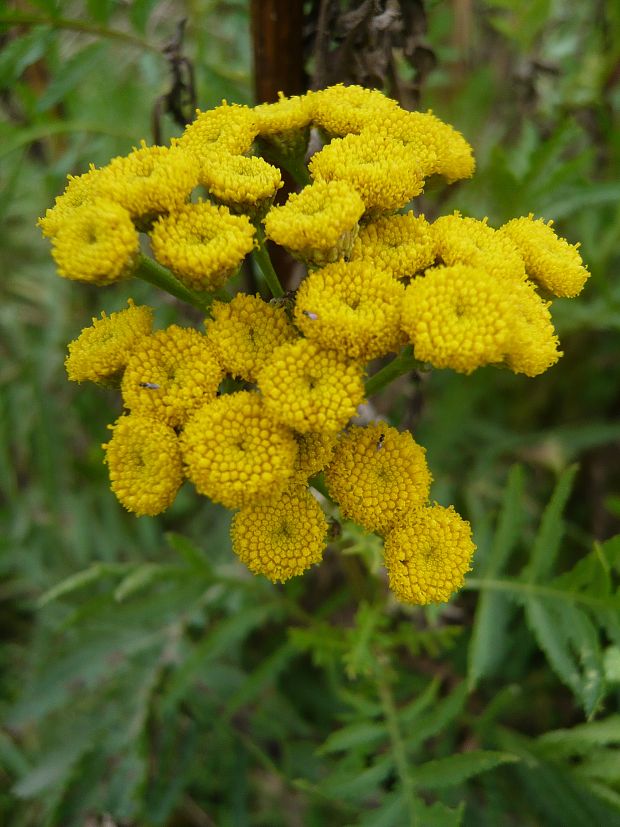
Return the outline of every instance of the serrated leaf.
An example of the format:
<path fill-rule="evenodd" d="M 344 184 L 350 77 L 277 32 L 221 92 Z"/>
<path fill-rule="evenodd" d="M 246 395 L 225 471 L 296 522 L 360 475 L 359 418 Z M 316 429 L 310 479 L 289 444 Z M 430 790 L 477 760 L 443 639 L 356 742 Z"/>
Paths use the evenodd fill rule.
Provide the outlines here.
<path fill-rule="evenodd" d="M 361 815 L 359 822 L 357 822 L 356 827 L 401 827 L 406 824 L 407 814 L 407 803 L 400 790 L 398 790 L 383 797 L 380 805 L 369 810 Z"/>
<path fill-rule="evenodd" d="M 550 499 L 543 513 L 539 529 L 535 538 L 529 563 L 524 571 L 525 579 L 529 582 L 537 582 L 547 577 L 553 568 L 563 532 L 563 525 L 562 514 L 571 491 L 573 482 L 578 466 L 572 464 L 560 476 Z"/>
<path fill-rule="evenodd" d="M 509 618 L 513 610 L 508 598 L 502 594 L 484 590 L 479 599 L 468 654 L 468 682 L 470 690 L 474 688 L 481 678 L 493 673 L 504 652 L 505 629 Z M 523 469 L 519 466 L 513 466 L 510 472 L 490 553 L 481 575 L 482 580 L 495 577 L 503 571 L 520 534 L 524 480 Z"/>
<path fill-rule="evenodd" d="M 610 715 L 604 719 L 577 725 L 569 729 L 554 730 L 544 734 L 537 739 L 537 745 L 543 748 L 548 756 L 564 757 L 572 755 L 585 755 L 595 746 L 604 746 L 612 744 L 620 744 L 620 715 Z"/>
<path fill-rule="evenodd" d="M 74 574 L 59 583 L 47 591 L 39 598 L 38 606 L 42 607 L 71 593 L 92 584 L 105 577 L 118 575 L 127 571 L 131 564 L 100 563 L 96 563 L 88 568 Z"/>
<path fill-rule="evenodd" d="M 156 581 L 163 578 L 169 579 L 188 574 L 188 569 L 183 567 L 166 564 L 150 563 L 146 563 L 141 565 L 128 574 L 119 584 L 114 592 L 114 598 L 117 602 L 121 602 L 132 595 Z"/>
<path fill-rule="evenodd" d="M 200 549 L 188 538 L 182 535 L 172 532 L 168 532 L 165 536 L 170 547 L 181 556 L 188 566 L 200 570 L 204 577 L 208 573 L 212 575 L 213 570 L 206 554 Z"/>
<path fill-rule="evenodd" d="M 592 715 L 600 702 L 604 688 L 604 675 L 602 659 L 597 632 L 586 614 L 574 605 L 557 601 L 528 598 L 525 603 L 526 616 L 528 624 L 541 648 L 545 653 L 550 665 L 557 675 L 573 692 L 582 704 L 588 716 Z"/>
<path fill-rule="evenodd" d="M 373 766 L 349 775 L 344 773 L 333 776 L 318 786 L 325 795 L 341 800 L 363 801 L 372 796 L 391 771 L 393 766 L 393 759 L 390 755 L 380 758 Z"/>
<path fill-rule="evenodd" d="M 424 763 L 415 767 L 411 774 L 412 781 L 415 786 L 426 789 L 436 789 L 458 785 L 472 777 L 506 763 L 514 763 L 520 759 L 512 753 L 486 750 L 477 750 L 449 756 Z"/>
<path fill-rule="evenodd" d="M 351 750 L 357 747 L 371 745 L 387 738 L 387 729 L 384 723 L 360 722 L 343 727 L 330 735 L 317 751 L 318 755 L 323 755 L 335 752 Z"/>
<path fill-rule="evenodd" d="M 417 747 L 429 738 L 445 729 L 462 711 L 469 689 L 464 681 L 449 695 L 437 702 L 436 706 L 429 712 L 419 717 L 412 728 L 411 735 L 406 739 L 408 747 Z"/>

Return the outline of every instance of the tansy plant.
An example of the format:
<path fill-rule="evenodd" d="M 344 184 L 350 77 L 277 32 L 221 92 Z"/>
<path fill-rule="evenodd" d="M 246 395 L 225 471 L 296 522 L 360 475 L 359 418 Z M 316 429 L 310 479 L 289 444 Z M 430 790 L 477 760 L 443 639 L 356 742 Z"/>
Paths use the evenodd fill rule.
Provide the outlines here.
<path fill-rule="evenodd" d="M 588 276 L 577 248 L 555 234 L 552 224 L 529 214 L 499 227 L 454 213 L 430 223 L 414 209 L 428 177 L 437 173 L 451 182 L 473 176 L 472 149 L 462 135 L 430 113 L 405 111 L 378 91 L 341 85 L 253 108 L 225 104 L 198 116 L 170 146 L 142 146 L 70 181 L 39 223 L 62 277 L 105 286 L 136 275 L 205 311 L 204 331 L 175 325 L 153 332 L 153 309 L 134 305 L 98 319 L 70 344 L 66 365 L 69 379 L 119 386 L 126 412 L 114 423 L 104 448 L 113 492 L 124 507 L 138 515 L 157 515 L 171 505 L 184 478 L 192 482 L 198 493 L 233 510 L 232 549 L 251 571 L 282 582 L 320 562 L 329 536 L 328 516 L 337 504 L 343 517 L 383 537 L 389 584 L 399 601 L 421 604 L 447 600 L 461 586 L 475 550 L 469 526 L 455 510 L 428 501 L 432 478 L 422 448 L 408 431 L 400 432 L 381 420 L 364 425 L 355 420 L 359 406 L 396 377 L 420 364 L 467 373 L 488 364 L 536 377 L 561 357 L 549 309 L 552 296 L 577 296 Z M 264 244 L 266 237 L 304 263 L 306 274 L 294 294 L 285 296 Z M 251 253 L 273 298 L 231 292 L 228 283 Z M 272 205 L 282 182 L 279 166 L 288 170 L 299 186 L 280 207 Z M 319 133 L 324 145 L 305 164 L 310 129 Z M 397 354 L 368 378 L 370 362 Z M 153 257 L 143 254 L 145 235 Z"/>

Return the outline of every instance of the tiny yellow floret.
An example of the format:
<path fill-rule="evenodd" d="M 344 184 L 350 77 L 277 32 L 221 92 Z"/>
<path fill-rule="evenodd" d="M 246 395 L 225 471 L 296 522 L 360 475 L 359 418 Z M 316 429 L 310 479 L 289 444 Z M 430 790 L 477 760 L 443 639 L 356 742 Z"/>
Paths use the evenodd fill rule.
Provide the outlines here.
<path fill-rule="evenodd" d="M 542 299 L 530 281 L 517 286 L 514 292 L 516 307 L 516 315 L 506 359 L 507 366 L 515 373 L 522 373 L 531 377 L 541 374 L 558 361 L 563 354 L 558 348 L 559 344 L 549 309 L 551 303 Z"/>
<path fill-rule="evenodd" d="M 181 455 L 177 436 L 172 428 L 155 419 L 131 414 L 120 418 L 111 428 L 113 433 L 109 442 L 102 446 L 106 453 L 105 461 L 109 469 L 111 489 L 124 507 L 138 516 L 154 516 L 165 510 L 172 504 L 183 479 Z"/>
<path fill-rule="evenodd" d="M 226 206 L 217 206 L 204 202 L 189 204 L 158 220 L 153 227 L 150 235 L 154 256 L 162 264 L 170 268 L 183 283 L 198 291 L 207 291 L 219 289 L 237 269 L 254 245 L 254 229 L 247 216 L 233 216 Z"/>
<path fill-rule="evenodd" d="M 127 211 L 118 204 L 106 199 L 96 199 L 72 210 L 70 215 L 62 222 L 52 240 L 52 255 L 57 265 L 59 275 L 68 279 L 102 285 L 110 284 L 132 275 L 139 252 L 139 236 Z"/>
<path fill-rule="evenodd" d="M 77 382 L 92 381 L 101 384 L 107 384 L 122 373 L 133 350 L 140 341 L 151 333 L 153 318 L 153 309 L 147 306 L 136 306 L 131 298 L 127 309 L 112 313 L 109 317 L 103 311 L 100 319 L 93 318 L 91 326 L 83 329 L 79 337 L 68 344 L 68 355 L 65 361 L 65 366 L 69 380 Z"/>
<path fill-rule="evenodd" d="M 79 176 L 67 175 L 68 183 L 63 193 L 55 198 L 55 206 L 47 210 L 45 216 L 38 220 L 38 224 L 44 237 L 53 238 L 57 233 L 64 221 L 71 216 L 75 209 L 93 201 L 96 197 L 100 197 L 100 188 L 101 178 L 100 171 L 91 166 L 88 172 Z"/>
<path fill-rule="evenodd" d="M 216 301 L 211 308 L 212 318 L 205 321 L 207 337 L 212 344 L 224 369 L 235 377 L 254 383 L 261 368 L 265 365 L 276 348 L 299 337 L 288 318 L 285 309 L 263 301 L 260 297 L 239 293 L 228 303 Z"/>
<path fill-rule="evenodd" d="M 297 292 L 294 321 L 307 338 L 316 342 L 323 348 L 336 350 L 347 357 L 367 362 L 385 354 L 398 351 L 404 342 L 400 327 L 401 307 L 405 288 L 388 273 L 374 267 L 369 260 L 348 262 L 336 262 L 312 273 L 303 281 Z"/>
<path fill-rule="evenodd" d="M 345 359 L 335 351 L 322 349 L 315 342 L 305 339 L 284 345 L 274 351 L 270 361 L 258 374 L 258 386 L 263 395 L 266 407 L 275 419 L 301 433 L 314 432 L 335 432 L 341 429 L 355 413 L 364 398 L 363 373 L 360 365 Z"/>
<path fill-rule="evenodd" d="M 339 505 L 343 516 L 352 519 L 365 529 L 383 535 L 387 534 L 410 511 L 426 504 L 432 478 L 425 459 L 425 449 L 416 443 L 409 432 L 400 432 L 385 423 L 375 423 L 368 426 L 351 426 L 337 442 L 332 461 L 325 471 L 325 479 L 330 494 Z"/>
<path fill-rule="evenodd" d="M 321 561 L 326 543 L 327 531 L 327 520 L 315 498 L 303 487 L 296 487 L 283 492 L 277 500 L 243 508 L 233 519 L 231 529 L 233 550 L 254 574 L 262 574 L 273 582 L 282 582 L 301 574 L 313 565 Z"/>
<path fill-rule="evenodd" d="M 221 396 L 197 411 L 187 424 L 181 437 L 181 444 L 188 477 L 194 484 L 198 492 L 230 508 L 238 508 L 269 499 L 276 500 L 293 474 L 297 445 L 291 432 L 273 419 L 267 411 L 259 394 L 247 390 Z"/>
<path fill-rule="evenodd" d="M 216 392 L 224 374 L 211 344 L 204 335 L 193 329 L 172 325 L 165 330 L 159 331 L 138 343 L 127 364 L 121 386 L 125 406 L 132 412 L 158 419 L 173 427 L 181 426 L 196 409 L 216 396 Z"/>
<path fill-rule="evenodd" d="M 310 432 L 303 433 L 294 432 L 294 436 L 298 446 L 298 450 L 295 462 L 294 478 L 304 483 L 311 477 L 323 470 L 329 463 L 332 457 L 338 434 L 331 432 L 314 433 Z"/>
<path fill-rule="evenodd" d="M 285 156 L 302 159 L 308 143 L 309 132 L 314 110 L 314 103 L 312 93 L 301 96 L 285 97 L 282 92 L 278 92 L 278 102 L 261 104 L 253 108 L 254 114 L 258 128 L 258 136 L 274 146 L 278 152 Z"/>
<path fill-rule="evenodd" d="M 463 520 L 453 507 L 446 508 L 436 505 L 410 511 L 386 537 L 384 550 L 390 588 L 401 602 L 424 605 L 435 602 L 445 602 L 463 585 L 465 573 L 470 570 L 472 557 L 476 547 L 472 540 L 469 522 Z"/>
<path fill-rule="evenodd" d="M 536 220 L 531 213 L 529 216 L 513 219 L 501 227 L 499 232 L 507 236 L 517 247 L 524 260 L 527 273 L 530 278 L 550 293 L 559 297 L 574 297 L 580 293 L 590 275 L 582 260 L 577 245 L 572 245 L 565 239 L 557 236 L 552 226 L 552 221 L 546 223 L 541 219 Z"/>
<path fill-rule="evenodd" d="M 250 150 L 258 129 L 253 111 L 246 106 L 234 104 L 230 105 L 224 100 L 221 105 L 205 112 L 196 109 L 196 119 L 187 126 L 181 137 L 173 143 L 193 156 L 198 161 L 201 168 L 211 163 L 214 153 L 244 154 Z"/>

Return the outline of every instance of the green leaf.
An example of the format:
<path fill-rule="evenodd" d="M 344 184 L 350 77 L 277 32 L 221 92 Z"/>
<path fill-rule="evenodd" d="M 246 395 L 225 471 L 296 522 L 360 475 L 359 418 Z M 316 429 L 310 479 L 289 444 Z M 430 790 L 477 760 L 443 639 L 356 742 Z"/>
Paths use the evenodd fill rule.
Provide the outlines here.
<path fill-rule="evenodd" d="M 331 734 L 317 751 L 321 755 L 329 754 L 334 752 L 351 750 L 357 747 L 373 745 L 388 738 L 387 727 L 382 723 L 360 722 L 343 727 Z"/>
<path fill-rule="evenodd" d="M 468 654 L 468 683 L 470 690 L 474 689 L 480 679 L 494 673 L 505 651 L 505 630 L 511 611 L 508 598 L 500 593 L 488 591 L 483 593 L 479 599 Z M 495 577 L 503 571 L 520 534 L 524 480 L 523 469 L 519 466 L 513 466 L 509 475 L 496 530 L 488 559 L 481 575 L 482 579 Z"/>
<path fill-rule="evenodd" d="M 90 567 L 70 576 L 53 587 L 46 592 L 39 598 L 38 606 L 42 607 L 49 603 L 57 600 L 75 591 L 83 588 L 109 576 L 114 576 L 124 573 L 132 564 L 112 563 L 95 563 Z"/>
<path fill-rule="evenodd" d="M 406 740 L 408 748 L 417 747 L 429 738 L 442 731 L 460 714 L 464 706 L 468 692 L 467 684 L 462 681 L 451 694 L 437 702 L 434 708 L 428 713 L 417 718 L 412 728 L 412 733 Z"/>
<path fill-rule="evenodd" d="M 171 579 L 188 575 L 188 568 L 168 564 L 146 563 L 137 567 L 122 580 L 114 591 L 114 597 L 117 602 L 121 602 L 142 589 L 161 579 Z"/>
<path fill-rule="evenodd" d="M 505 752 L 481 750 L 453 755 L 427 762 L 412 769 L 411 777 L 415 786 L 426 789 L 435 789 L 457 785 L 481 773 L 486 772 L 501 764 L 517 762 L 519 757 L 511 753 Z"/>
<path fill-rule="evenodd" d="M 577 725 L 571 728 L 554 730 L 544 734 L 537 739 L 537 745 L 542 748 L 549 757 L 562 758 L 570 756 L 587 754 L 593 747 L 614 744 L 620 744 L 620 714 L 615 714 L 601 720 Z"/>
<path fill-rule="evenodd" d="M 37 112 L 46 112 L 76 88 L 79 84 L 83 84 L 88 76 L 101 61 L 101 57 L 104 51 L 104 43 L 94 43 L 85 47 L 64 62 L 61 68 L 53 77 L 45 91 L 37 101 L 36 108 Z"/>
<path fill-rule="evenodd" d="M 544 511 L 538 532 L 535 539 L 529 564 L 524 571 L 525 579 L 530 582 L 537 582 L 548 576 L 552 569 L 558 552 L 564 528 L 562 515 L 571 490 L 573 482 L 578 466 L 573 465 L 566 468 L 559 478 L 551 498 Z"/>
<path fill-rule="evenodd" d="M 325 795 L 339 799 L 358 801 L 363 801 L 374 795 L 377 789 L 393 769 L 393 757 L 387 755 L 378 760 L 375 764 L 364 770 L 351 773 L 335 774 L 318 786 Z"/>
<path fill-rule="evenodd" d="M 184 536 L 173 532 L 170 532 L 165 535 L 169 546 L 183 558 L 187 565 L 193 568 L 201 570 L 204 576 L 207 572 L 212 574 L 213 570 L 206 554 L 199 548 L 188 538 Z"/>

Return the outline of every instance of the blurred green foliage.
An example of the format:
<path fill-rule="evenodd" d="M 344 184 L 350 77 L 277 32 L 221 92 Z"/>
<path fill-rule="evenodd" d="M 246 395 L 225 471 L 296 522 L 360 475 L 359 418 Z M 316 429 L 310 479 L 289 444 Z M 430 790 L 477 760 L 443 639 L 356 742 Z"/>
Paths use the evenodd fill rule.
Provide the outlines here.
<path fill-rule="evenodd" d="M 380 541 L 344 524 L 342 555 L 329 551 L 322 567 L 280 588 L 241 570 L 229 551 L 227 513 L 184 489 L 172 509 L 157 520 L 126 515 L 109 492 L 99 447 L 118 412 L 116 399 L 97 388 L 69 386 L 63 371 L 64 347 L 94 315 L 122 307 L 127 296 L 156 303 L 159 324 L 183 317 L 183 309 L 139 284 L 101 291 L 60 281 L 34 223 L 62 188 L 67 172 L 79 173 L 151 137 L 152 108 L 171 83 L 163 48 L 186 17 L 185 52 L 195 66 L 199 105 L 251 101 L 248 3 L 243 0 L 164 0 L 4 3 L 0 11 L 0 259 L 2 266 L 0 401 L 0 609 L 2 636 L 0 687 L 0 823 L 18 827 L 104 825 L 335 825 L 374 826 L 620 825 L 620 541 L 619 385 L 616 365 L 620 332 L 620 9 L 612 0 L 574 6 L 546 0 L 521 5 L 501 0 L 427 4 L 430 44 L 439 59 L 423 90 L 422 104 L 462 130 L 476 148 L 479 169 L 473 181 L 427 191 L 422 206 L 429 217 L 454 209 L 498 223 L 528 211 L 553 219 L 569 241 L 579 241 L 593 275 L 581 298 L 552 306 L 566 355 L 554 369 L 533 380 L 487 368 L 467 378 L 447 371 L 401 379 L 389 399 L 395 425 L 410 428 L 428 449 L 436 500 L 455 503 L 472 522 L 479 552 L 465 590 L 446 607 L 405 608 L 391 601 L 381 574 Z M 165 136 L 177 130 L 168 118 Z"/>

